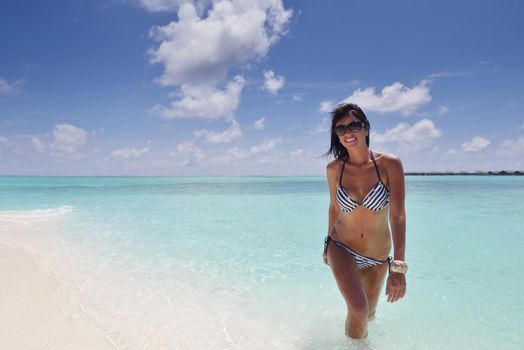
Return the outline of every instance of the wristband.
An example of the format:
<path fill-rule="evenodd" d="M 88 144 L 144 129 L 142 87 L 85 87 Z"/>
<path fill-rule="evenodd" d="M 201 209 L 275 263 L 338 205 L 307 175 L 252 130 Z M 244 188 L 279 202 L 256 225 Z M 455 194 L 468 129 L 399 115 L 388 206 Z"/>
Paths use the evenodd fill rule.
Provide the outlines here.
<path fill-rule="evenodd" d="M 394 272 L 404 274 L 406 274 L 408 270 L 408 264 L 401 260 L 393 260 L 390 265 L 390 272 Z"/>

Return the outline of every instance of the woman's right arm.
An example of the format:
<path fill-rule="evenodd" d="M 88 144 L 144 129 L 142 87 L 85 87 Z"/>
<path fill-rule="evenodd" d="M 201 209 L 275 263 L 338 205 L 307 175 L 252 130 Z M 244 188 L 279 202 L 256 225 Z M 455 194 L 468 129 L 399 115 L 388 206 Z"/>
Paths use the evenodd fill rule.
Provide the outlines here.
<path fill-rule="evenodd" d="M 334 160 L 328 164 L 326 168 L 326 174 L 330 198 L 328 213 L 328 229 L 327 231 L 329 235 L 340 213 L 340 208 L 336 202 L 337 184 L 337 177 L 339 172 L 337 160 Z M 328 264 L 326 255 L 323 255 L 324 261 L 327 265 Z"/>

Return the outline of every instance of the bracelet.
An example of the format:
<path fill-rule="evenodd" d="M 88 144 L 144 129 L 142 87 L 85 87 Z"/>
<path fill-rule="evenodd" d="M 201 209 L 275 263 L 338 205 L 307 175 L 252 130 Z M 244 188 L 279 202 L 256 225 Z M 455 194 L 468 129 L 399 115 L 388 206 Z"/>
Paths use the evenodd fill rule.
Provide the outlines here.
<path fill-rule="evenodd" d="M 406 274 L 408 270 L 408 264 L 405 262 L 401 260 L 393 260 L 390 265 L 390 272 L 394 272 L 404 274 Z"/>

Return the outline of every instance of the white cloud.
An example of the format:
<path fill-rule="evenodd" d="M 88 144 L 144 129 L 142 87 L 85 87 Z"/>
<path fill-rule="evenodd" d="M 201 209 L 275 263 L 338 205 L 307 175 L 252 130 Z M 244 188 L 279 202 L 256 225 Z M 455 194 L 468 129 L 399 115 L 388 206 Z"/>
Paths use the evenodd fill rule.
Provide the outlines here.
<path fill-rule="evenodd" d="M 201 85 L 214 85 L 224 80 L 232 67 L 247 63 L 251 60 L 265 57 L 269 49 L 285 33 L 287 25 L 292 15 L 292 10 L 286 10 L 281 0 L 234 0 L 230 1 L 214 1 L 212 7 L 207 13 L 207 17 L 200 17 L 194 4 L 187 2 L 182 3 L 178 10 L 178 21 L 173 21 L 165 26 L 156 26 L 151 29 L 150 36 L 160 44 L 149 51 L 151 63 L 160 64 L 164 67 L 163 73 L 156 81 L 162 85 L 178 85 L 182 84 Z"/>
<path fill-rule="evenodd" d="M 462 147 L 463 151 L 468 152 L 477 152 L 489 146 L 490 142 L 490 141 L 484 138 L 479 136 L 475 136 L 473 139 L 462 144 Z"/>
<path fill-rule="evenodd" d="M 10 144 L 9 140 L 5 137 L 0 135 L 0 147 L 6 146 L 10 145 Z"/>
<path fill-rule="evenodd" d="M 178 99 L 171 102 L 170 106 L 156 105 L 148 111 L 152 114 L 166 119 L 181 118 L 193 118 L 216 119 L 225 118 L 223 119 L 230 120 L 238 106 L 241 92 L 243 88 L 245 81 L 242 76 L 236 76 L 232 81 L 228 83 L 224 90 L 221 90 L 211 86 L 204 86 L 182 85 L 178 94 Z"/>
<path fill-rule="evenodd" d="M 204 6 L 210 1 L 200 0 L 135 0 L 134 2 L 139 6 L 150 12 L 172 12 L 177 10 L 179 5 L 185 2 L 190 2 L 194 3 L 200 13 L 204 8 Z"/>
<path fill-rule="evenodd" d="M 292 99 L 293 102 L 298 102 L 302 101 L 303 95 L 304 94 L 297 93 L 295 94 L 293 94 Z"/>
<path fill-rule="evenodd" d="M 44 149 L 45 151 L 46 145 L 37 137 L 31 137 L 31 141 L 35 149 L 38 153 L 43 153 Z"/>
<path fill-rule="evenodd" d="M 210 159 L 212 163 L 221 164 L 225 164 L 238 163 L 238 161 L 243 159 L 247 156 L 247 152 L 244 150 L 237 147 L 228 150 L 223 154 L 214 158 Z"/>
<path fill-rule="evenodd" d="M 304 150 L 302 149 L 298 149 L 288 152 L 288 156 L 292 159 L 299 158 L 303 156 L 304 152 Z"/>
<path fill-rule="evenodd" d="M 112 152 L 112 157 L 115 158 L 125 159 L 136 158 L 140 157 L 148 153 L 150 149 L 151 143 L 149 139 L 146 144 L 143 148 L 138 149 L 136 148 L 124 148 L 118 149 Z"/>
<path fill-rule="evenodd" d="M 77 127 L 70 124 L 56 124 L 52 132 L 53 140 L 49 147 L 53 151 L 52 155 L 65 155 L 63 154 L 73 155 L 85 144 L 88 133 L 86 130 Z"/>
<path fill-rule="evenodd" d="M 186 157 L 183 163 L 183 165 L 191 167 L 199 165 L 204 163 L 206 158 L 202 150 L 191 142 L 187 142 L 183 143 L 177 144 L 176 149 L 178 153 L 180 153 Z"/>
<path fill-rule="evenodd" d="M 215 144 L 222 143 L 226 143 L 230 142 L 235 139 L 242 137 L 242 131 L 240 125 L 234 120 L 233 120 L 230 127 L 221 132 L 217 132 L 206 130 L 198 130 L 194 132 L 194 136 L 203 138 L 206 142 Z"/>
<path fill-rule="evenodd" d="M 11 83 L 6 80 L 0 78 L 0 95 L 3 94 L 14 94 L 20 92 L 21 87 L 25 84 L 25 80 L 24 79 L 20 79 L 16 81 Z"/>
<path fill-rule="evenodd" d="M 279 136 L 278 138 L 274 138 L 267 140 L 266 140 L 261 143 L 257 145 L 252 146 L 250 149 L 250 153 L 255 154 L 264 153 L 269 151 L 273 149 L 279 144 L 281 143 L 281 139 Z"/>
<path fill-rule="evenodd" d="M 430 79 L 439 78 L 455 77 L 471 75 L 473 73 L 469 71 L 455 72 L 444 71 L 444 72 L 433 73 L 428 76 Z"/>
<path fill-rule="evenodd" d="M 264 78 L 264 89 L 272 94 L 277 94 L 280 89 L 284 86 L 284 77 L 282 76 L 275 76 L 275 74 L 272 70 L 268 70 L 263 72 Z"/>
<path fill-rule="evenodd" d="M 502 154 L 508 155 L 523 154 L 524 154 L 524 136 L 520 136 L 520 137 L 514 140 L 512 139 L 508 139 L 504 141 L 501 145 L 501 148 Z"/>
<path fill-rule="evenodd" d="M 447 113 L 449 111 L 449 107 L 448 107 L 444 105 L 440 105 L 438 108 L 437 114 L 438 113 L 440 115 Z"/>
<path fill-rule="evenodd" d="M 398 143 L 401 147 L 403 151 L 412 151 L 429 145 L 433 139 L 440 137 L 442 135 L 442 131 L 437 128 L 431 120 L 427 119 L 423 119 L 412 125 L 402 122 L 382 133 L 376 132 L 371 132 L 371 141 L 381 144 L 382 143 Z"/>
<path fill-rule="evenodd" d="M 363 90 L 359 89 L 355 91 L 347 98 L 343 102 L 357 103 L 364 111 L 368 111 L 384 113 L 392 113 L 397 112 L 403 115 L 410 115 L 416 113 L 419 107 L 431 101 L 431 97 L 428 86 L 429 80 L 422 80 L 418 85 L 411 88 L 404 86 L 401 82 L 396 82 L 389 86 L 384 87 L 380 93 L 376 94 L 374 87 L 370 87 Z"/>
<path fill-rule="evenodd" d="M 331 129 L 331 119 L 328 117 L 324 117 L 318 125 L 311 132 L 313 135 L 318 134 L 329 132 Z"/>
<path fill-rule="evenodd" d="M 333 101 L 323 101 L 320 103 L 319 112 L 324 113 L 330 113 L 333 109 Z"/>
<path fill-rule="evenodd" d="M 253 127 L 258 130 L 264 129 L 265 125 L 264 126 L 265 120 L 265 118 L 260 118 L 253 123 Z"/>

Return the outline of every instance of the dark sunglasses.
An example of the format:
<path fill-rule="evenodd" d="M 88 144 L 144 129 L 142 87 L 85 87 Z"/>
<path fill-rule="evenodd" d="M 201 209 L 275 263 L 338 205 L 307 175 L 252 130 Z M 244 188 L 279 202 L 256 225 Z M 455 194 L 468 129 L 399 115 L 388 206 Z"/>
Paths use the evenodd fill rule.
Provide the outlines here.
<path fill-rule="evenodd" d="M 347 131 L 354 133 L 359 132 L 365 126 L 364 122 L 360 121 L 354 121 L 346 125 L 337 125 L 335 128 L 335 133 L 339 136 L 343 136 Z"/>

